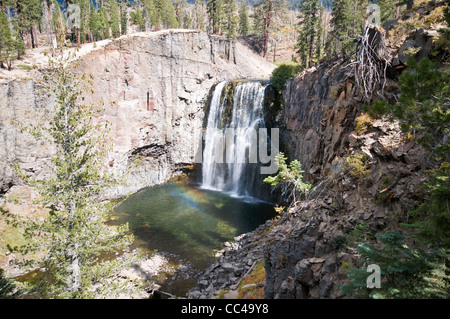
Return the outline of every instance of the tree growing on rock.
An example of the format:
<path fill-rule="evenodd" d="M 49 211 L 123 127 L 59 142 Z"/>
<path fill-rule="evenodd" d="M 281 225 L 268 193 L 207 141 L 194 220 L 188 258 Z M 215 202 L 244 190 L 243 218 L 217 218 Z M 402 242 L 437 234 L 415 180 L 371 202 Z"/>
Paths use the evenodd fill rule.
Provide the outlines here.
<path fill-rule="evenodd" d="M 22 229 L 27 245 L 9 248 L 13 251 L 21 253 L 24 258 L 22 265 L 29 265 L 46 269 L 44 277 L 31 291 L 44 298 L 83 298 L 116 297 L 125 290 L 132 291 L 136 288 L 114 279 L 114 275 L 137 260 L 138 253 L 126 251 L 133 240 L 132 235 L 127 235 L 128 225 L 112 228 L 105 225 L 113 206 L 111 202 L 102 200 L 101 195 L 119 181 L 107 172 L 105 162 L 110 148 L 107 137 L 108 130 L 106 124 L 94 124 L 93 120 L 98 114 L 92 106 L 82 104 L 82 92 L 89 88 L 83 84 L 92 80 L 89 76 L 77 74 L 65 58 L 54 61 L 50 60 L 50 67 L 44 78 L 46 90 L 56 103 L 52 111 L 44 111 L 43 120 L 37 124 L 25 129 L 39 140 L 47 141 L 56 147 L 56 154 L 51 160 L 53 167 L 53 177 L 44 181 L 30 178 L 16 165 L 16 170 L 20 176 L 37 189 L 41 196 L 39 203 L 49 211 L 44 219 L 20 218 L 16 215 L 5 213 L 7 220 Z M 115 254 L 124 254 L 118 259 Z"/>
<path fill-rule="evenodd" d="M 276 155 L 275 160 L 278 166 L 278 174 L 274 176 L 270 176 L 264 179 L 263 181 L 275 187 L 281 187 L 282 197 L 285 197 L 288 201 L 291 200 L 294 205 L 298 197 L 296 196 L 299 194 L 306 198 L 308 195 L 312 185 L 304 182 L 303 179 L 303 174 L 304 172 L 301 167 L 301 163 L 297 160 L 293 160 L 288 165 L 286 162 L 287 159 L 283 153 L 281 151 Z"/>

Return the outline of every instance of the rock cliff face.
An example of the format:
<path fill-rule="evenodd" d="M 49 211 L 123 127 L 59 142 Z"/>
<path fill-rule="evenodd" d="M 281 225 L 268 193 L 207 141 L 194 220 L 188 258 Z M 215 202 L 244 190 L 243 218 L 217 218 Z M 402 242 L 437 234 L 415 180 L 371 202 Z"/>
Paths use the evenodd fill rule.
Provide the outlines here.
<path fill-rule="evenodd" d="M 426 161 L 423 157 L 424 151 L 417 143 L 408 139 L 401 131 L 398 124 L 385 119 L 371 119 L 362 115 L 362 95 L 355 83 L 352 72 L 344 61 L 334 61 L 305 72 L 289 82 L 283 96 L 285 106 L 277 118 L 281 128 L 284 148 L 290 159 L 300 159 L 306 178 L 316 186 L 310 195 L 309 200 L 293 205 L 281 219 L 272 225 L 266 240 L 264 257 L 266 273 L 265 298 L 336 298 L 345 297 L 338 287 L 347 281 L 348 267 L 358 267 L 358 258 L 350 234 L 359 225 L 365 225 L 366 231 L 358 233 L 362 242 L 375 234 L 386 229 L 398 229 L 398 222 L 406 222 L 406 212 L 415 206 L 413 202 L 421 199 L 421 186 L 425 181 Z M 394 79 L 388 77 L 384 93 L 388 99 L 399 91 Z M 361 154 L 362 161 L 350 162 Z"/>
<path fill-rule="evenodd" d="M 399 223 L 407 221 L 407 213 L 423 195 L 422 185 L 426 180 L 427 164 L 423 148 L 402 133 L 398 124 L 385 119 L 374 119 L 364 116 L 362 111 L 363 95 L 356 84 L 352 68 L 348 68 L 349 62 L 341 59 L 327 62 L 305 71 L 287 83 L 282 95 L 282 108 L 272 119 L 272 126 L 280 128 L 281 149 L 288 155 L 288 160 L 299 159 L 307 180 L 315 186 L 307 201 L 294 203 L 279 216 L 253 232 L 240 237 L 226 248 L 215 264 L 208 268 L 200 279 L 200 284 L 187 295 L 191 298 L 209 298 L 217 296 L 224 291 L 237 289 L 249 267 L 244 256 L 252 255 L 251 261 L 264 260 L 265 280 L 257 284 L 264 285 L 264 298 L 345 298 L 339 287 L 348 281 L 347 274 L 349 269 L 359 267 L 359 257 L 355 249 L 358 242 L 375 239 L 374 235 L 387 229 L 399 229 Z M 393 103 L 398 92 L 398 64 L 404 47 L 400 44 L 393 54 L 384 89 L 385 99 Z"/>
<path fill-rule="evenodd" d="M 212 85 L 220 81 L 238 78 L 267 78 L 274 67 L 238 43 L 233 43 L 222 38 L 209 36 L 203 32 L 184 30 L 170 30 L 151 33 L 141 33 L 116 39 L 78 58 L 77 70 L 94 75 L 93 95 L 86 94 L 86 102 L 105 108 L 99 121 L 110 121 L 112 128 L 113 151 L 109 158 L 108 169 L 120 175 L 139 154 L 143 162 L 131 173 L 128 185 L 115 190 L 114 196 L 119 196 L 129 191 L 134 191 L 149 185 L 161 183 L 179 174 L 189 165 L 193 163 L 202 141 L 203 102 L 206 98 Z M 28 80 L 13 80 L 0 82 L 0 138 L 2 147 L 0 151 L 0 191 L 4 192 L 17 181 L 9 164 L 16 162 L 26 171 L 39 177 L 46 177 L 50 172 L 47 166 L 48 159 L 54 151 L 50 146 L 40 144 L 27 134 L 20 134 L 18 123 L 26 123 L 35 121 L 33 113 L 36 109 L 51 106 L 53 101 L 41 95 L 33 77 L 39 78 L 39 72 L 35 72 Z"/>

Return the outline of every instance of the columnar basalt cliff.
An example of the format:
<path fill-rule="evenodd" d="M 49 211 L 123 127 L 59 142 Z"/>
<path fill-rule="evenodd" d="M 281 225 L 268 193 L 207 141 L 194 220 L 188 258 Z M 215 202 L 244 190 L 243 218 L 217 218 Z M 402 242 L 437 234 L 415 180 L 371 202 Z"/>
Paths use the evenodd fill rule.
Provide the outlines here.
<path fill-rule="evenodd" d="M 241 236 L 230 243 L 219 253 L 217 262 L 209 267 L 200 278 L 199 285 L 190 291 L 188 298 L 213 298 L 219 296 L 232 297 L 241 292 L 243 279 L 252 276 L 252 264 L 264 262 L 265 276 L 263 281 L 251 284 L 255 288 L 264 287 L 264 298 L 346 298 L 339 286 L 349 281 L 347 275 L 349 269 L 358 267 L 359 258 L 350 234 L 359 225 L 365 225 L 366 229 L 362 236 L 372 236 L 387 229 L 400 229 L 399 223 L 407 222 L 407 213 L 423 196 L 423 184 L 426 180 L 427 164 L 423 149 L 419 144 L 402 133 L 399 124 L 385 118 L 375 119 L 363 114 L 364 96 L 355 80 L 354 69 L 348 60 L 336 59 L 305 71 L 288 81 L 282 93 L 281 108 L 272 118 L 272 126 L 280 128 L 281 150 L 287 154 L 289 160 L 300 159 L 306 180 L 315 185 L 307 200 L 295 203 L 279 203 L 287 206 L 280 216 L 267 222 L 253 232 Z M 398 47 L 392 51 L 383 92 L 379 91 L 388 102 L 394 103 L 399 94 L 398 71 L 404 69 L 401 59 L 405 47 L 397 42 Z M 432 37 L 419 30 L 406 35 L 404 41 L 416 41 L 417 34 L 425 34 L 427 42 Z M 417 52 L 417 57 L 429 54 L 430 50 Z M 350 162 L 352 158 L 360 158 L 359 162 Z M 248 261 L 244 256 L 251 256 Z"/>
<path fill-rule="evenodd" d="M 346 249 L 348 233 L 364 222 L 373 233 L 395 226 L 405 217 L 404 212 L 413 207 L 415 200 L 420 198 L 418 191 L 425 180 L 425 164 L 421 155 L 423 151 L 418 144 L 407 140 L 401 132 L 399 125 L 386 119 L 379 119 L 365 124 L 364 129 L 356 132 L 355 127 L 361 112 L 362 96 L 345 61 L 339 60 L 306 71 L 288 82 L 283 94 L 283 106 L 271 125 L 280 128 L 282 149 L 291 159 L 300 159 L 306 178 L 315 186 L 307 201 L 295 203 L 277 218 L 269 221 L 253 232 L 239 237 L 222 251 L 217 262 L 207 269 L 199 281 L 200 285 L 189 292 L 188 298 L 214 298 L 222 292 L 239 290 L 239 284 L 244 276 L 249 274 L 253 263 L 263 259 L 265 270 L 265 281 L 256 284 L 264 287 L 264 297 L 269 298 L 340 298 L 344 296 L 338 287 L 347 281 L 345 264 L 354 266 L 357 259 L 354 250 Z M 366 154 L 366 176 L 355 177 L 354 169 L 348 165 L 346 159 L 353 154 Z M 391 88 L 389 94 L 395 92 L 396 86 L 390 82 Z M 252 256 L 248 261 L 244 256 Z"/>
<path fill-rule="evenodd" d="M 186 166 L 193 163 L 202 139 L 203 103 L 212 85 L 220 81 L 238 78 L 268 78 L 274 66 L 259 57 L 243 46 L 219 37 L 210 36 L 203 32 L 184 30 L 168 30 L 152 33 L 140 33 L 113 40 L 77 58 L 77 70 L 94 75 L 93 94 L 86 94 L 85 102 L 105 108 L 99 121 L 109 121 L 111 125 L 111 137 L 114 143 L 107 167 L 120 176 L 138 155 L 142 162 L 132 171 L 128 185 L 116 190 L 112 196 L 118 196 L 149 185 L 161 183 L 183 172 Z M 50 172 L 47 166 L 48 159 L 54 151 L 51 147 L 37 142 L 30 135 L 20 133 L 20 124 L 33 123 L 37 109 L 51 107 L 53 101 L 41 92 L 37 80 L 41 73 L 37 70 L 29 74 L 29 79 L 2 80 L 0 84 L 0 136 L 3 146 L 0 151 L 0 191 L 4 192 L 18 181 L 11 167 L 11 163 L 18 162 L 24 171 L 42 178 L 47 176 Z"/>

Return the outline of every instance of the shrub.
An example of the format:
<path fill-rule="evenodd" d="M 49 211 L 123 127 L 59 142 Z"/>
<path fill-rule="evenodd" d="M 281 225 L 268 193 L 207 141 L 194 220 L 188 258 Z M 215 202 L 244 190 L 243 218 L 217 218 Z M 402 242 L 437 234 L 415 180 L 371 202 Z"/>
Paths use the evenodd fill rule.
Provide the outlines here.
<path fill-rule="evenodd" d="M 354 268 L 350 269 L 348 276 L 351 280 L 346 284 L 339 287 L 345 294 L 360 297 L 367 297 L 376 299 L 383 298 L 449 298 L 449 280 L 450 276 L 448 270 L 448 250 L 442 249 L 435 249 L 429 252 L 419 249 L 410 247 L 405 244 L 403 236 L 397 231 L 390 230 L 383 233 L 379 233 L 375 236 L 382 243 L 382 247 L 378 248 L 366 242 L 359 244 L 357 250 L 361 257 L 361 269 Z M 381 288 L 377 289 L 373 289 L 366 288 L 366 281 L 369 274 L 366 269 L 367 265 L 372 263 L 376 264 L 380 267 L 382 279 Z"/>
<path fill-rule="evenodd" d="M 280 91 L 285 87 L 287 80 L 293 77 L 298 74 L 301 70 L 301 66 L 295 63 L 291 62 L 285 62 L 276 68 L 272 73 L 270 80 L 271 84 L 279 91 Z"/>
<path fill-rule="evenodd" d="M 372 126 L 374 122 L 374 118 L 373 120 L 367 113 L 362 113 L 361 115 L 356 118 L 356 122 L 355 131 L 358 136 L 365 134 L 368 128 Z"/>
<path fill-rule="evenodd" d="M 355 154 L 350 155 L 346 158 L 346 162 L 345 169 L 349 171 L 351 175 L 360 179 L 364 178 L 366 175 L 370 173 L 370 169 L 367 168 L 368 163 L 367 156 L 361 153 L 357 153 Z"/>
<path fill-rule="evenodd" d="M 291 161 L 289 165 L 286 162 L 286 158 L 282 152 L 279 152 L 275 159 L 278 166 L 278 174 L 274 176 L 270 176 L 264 179 L 263 181 L 275 187 L 281 185 L 283 189 L 283 194 L 287 194 L 289 199 L 292 197 L 294 204 L 296 201 L 296 195 L 298 192 L 302 195 L 307 198 L 309 192 L 313 185 L 303 182 L 303 174 L 304 172 L 301 168 L 301 163 L 297 160 Z"/>

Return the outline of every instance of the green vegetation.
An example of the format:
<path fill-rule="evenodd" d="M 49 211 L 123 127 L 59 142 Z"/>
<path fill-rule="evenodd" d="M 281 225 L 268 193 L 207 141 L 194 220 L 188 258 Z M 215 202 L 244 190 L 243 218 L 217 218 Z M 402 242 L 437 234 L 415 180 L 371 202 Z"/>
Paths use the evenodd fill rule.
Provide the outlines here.
<path fill-rule="evenodd" d="M 369 225 L 363 222 L 355 226 L 357 227 L 355 227 L 354 231 L 353 229 L 346 238 L 346 242 L 353 243 L 358 243 L 363 241 L 367 241 L 373 239 L 373 236 L 369 228 Z"/>
<path fill-rule="evenodd" d="M 373 120 L 368 114 L 364 113 L 362 114 L 356 118 L 356 122 L 355 131 L 358 136 L 365 134 L 368 128 L 370 128 L 374 122 L 374 118 Z"/>
<path fill-rule="evenodd" d="M 275 160 L 278 166 L 278 174 L 274 176 L 270 176 L 264 179 L 264 182 L 269 184 L 274 187 L 281 186 L 282 190 L 282 196 L 287 194 L 287 199 L 292 198 L 292 202 L 296 203 L 297 193 L 306 198 L 307 198 L 308 194 L 313 185 L 303 182 L 303 174 L 304 172 L 301 168 L 301 163 L 297 160 L 291 161 L 289 165 L 286 162 L 287 159 L 282 152 L 279 152 L 275 158 Z"/>
<path fill-rule="evenodd" d="M 19 296 L 19 292 L 13 280 L 10 278 L 5 277 L 4 270 L 0 268 L 0 299 L 13 299 Z"/>
<path fill-rule="evenodd" d="M 355 8 L 353 1 L 345 0 L 336 0 L 333 2 L 331 23 L 333 28 L 329 39 L 332 45 L 330 48 L 334 49 L 333 53 L 346 55 L 354 51 L 354 43 L 352 39 L 357 35 L 362 33 L 362 25 L 363 21 L 362 16 L 362 11 L 359 5 Z"/>
<path fill-rule="evenodd" d="M 345 165 L 344 168 L 349 171 L 351 175 L 359 179 L 363 179 L 364 177 L 370 173 L 370 169 L 368 169 L 368 160 L 367 155 L 366 155 L 362 153 L 357 153 L 355 154 L 349 155 L 346 159 Z"/>
<path fill-rule="evenodd" d="M 397 104 L 391 105 L 383 101 L 377 101 L 365 109 L 373 116 L 388 115 L 399 121 L 403 130 L 413 136 L 428 152 L 427 156 L 428 164 L 432 169 L 428 170 L 428 181 L 423 185 L 428 194 L 417 207 L 409 212 L 410 223 L 401 226 L 415 231 L 407 236 L 416 239 L 419 244 L 412 247 L 406 244 L 407 240 L 399 231 L 390 230 L 376 235 L 382 247 L 363 242 L 358 245 L 357 250 L 361 257 L 363 267 L 373 262 L 381 267 L 382 282 L 381 289 L 370 290 L 366 288 L 367 273 L 365 269 L 350 269 L 349 274 L 350 282 L 340 288 L 344 293 L 360 297 L 381 298 L 450 298 L 450 212 L 449 208 L 450 188 L 449 140 L 450 130 L 450 70 L 438 70 L 437 65 L 426 57 L 418 61 L 411 55 L 407 61 L 408 68 L 399 78 L 401 92 Z M 448 9 L 444 10 L 449 27 L 450 25 L 450 14 Z M 440 32 L 448 39 L 448 28 Z"/>
<path fill-rule="evenodd" d="M 323 55 L 322 51 L 323 47 L 322 40 L 322 21 L 321 16 L 323 12 L 323 7 L 315 0 L 307 0 L 301 2 L 300 8 L 301 14 L 300 21 L 298 24 L 299 30 L 299 34 L 297 42 L 297 52 L 300 58 L 301 64 L 303 68 L 309 68 L 316 64 Z"/>
<path fill-rule="evenodd" d="M 247 299 L 264 299 L 264 286 L 262 283 L 264 282 L 266 274 L 264 266 L 264 259 L 262 259 L 257 262 L 252 270 L 241 282 L 238 288 L 238 294 L 237 298 L 240 299 L 246 298 Z"/>
<path fill-rule="evenodd" d="M 279 91 L 280 91 L 285 88 L 286 82 L 287 80 L 293 77 L 299 73 L 300 73 L 301 69 L 300 65 L 297 64 L 293 62 L 285 62 L 280 65 L 275 69 L 273 71 L 270 80 L 271 84 Z"/>
<path fill-rule="evenodd" d="M 23 42 L 14 37 L 10 29 L 8 19 L 4 11 L 0 11 L 0 67 L 5 68 L 5 62 L 7 70 L 11 70 L 12 66 L 12 62 L 22 55 L 24 52 L 24 46 Z"/>
<path fill-rule="evenodd" d="M 239 34 L 241 35 L 245 35 L 249 34 L 250 30 L 250 26 L 248 14 L 248 9 L 247 2 L 246 0 L 242 0 L 240 3 L 239 10 Z"/>
<path fill-rule="evenodd" d="M 260 40 L 263 44 L 263 57 L 267 59 L 269 52 L 269 41 L 272 33 L 277 27 L 276 20 L 281 18 L 285 13 L 288 7 L 286 1 L 280 0 L 259 0 L 254 3 L 253 25 L 253 29 L 255 34 Z"/>
<path fill-rule="evenodd" d="M 39 191 L 41 198 L 38 203 L 49 211 L 44 217 L 23 217 L 3 211 L 7 222 L 22 230 L 26 244 L 9 247 L 11 251 L 21 254 L 25 259 L 19 263 L 23 266 L 31 266 L 45 268 L 45 279 L 29 289 L 29 293 L 45 298 L 83 298 L 116 297 L 121 293 L 134 291 L 135 287 L 112 277 L 122 269 L 137 261 L 140 256 L 135 252 L 126 252 L 133 239 L 128 233 L 128 224 L 112 228 L 105 225 L 114 203 L 100 201 L 100 195 L 118 182 L 114 177 L 107 174 L 103 168 L 110 147 L 106 137 L 108 130 L 104 124 L 93 125 L 92 120 L 96 113 L 91 106 L 80 104 L 82 92 L 86 91 L 91 78 L 85 75 L 77 75 L 67 63 L 67 60 L 50 61 L 49 70 L 44 80 L 47 91 L 55 97 L 56 103 L 53 111 L 42 116 L 42 122 L 25 129 L 37 139 L 45 140 L 55 145 L 58 151 L 52 159 L 55 176 L 45 181 L 30 179 L 16 166 L 17 173 Z M 116 254 L 126 254 L 126 258 L 114 258 Z M 42 123 L 52 123 L 48 127 Z"/>
<path fill-rule="evenodd" d="M 448 142 L 440 142 L 443 136 L 449 136 L 450 110 L 449 111 L 450 81 L 450 70 L 441 71 L 437 69 L 437 65 L 428 58 L 424 58 L 417 62 L 414 57 L 410 56 L 407 61 L 408 69 L 400 76 L 399 80 L 401 92 L 398 103 L 391 105 L 384 101 L 375 101 L 371 106 L 366 108 L 371 116 L 377 116 L 387 114 L 399 120 L 402 128 L 406 132 L 411 132 L 418 137 L 418 141 L 429 150 L 443 152 L 449 148 Z"/>
<path fill-rule="evenodd" d="M 358 245 L 357 250 L 361 257 L 361 269 L 355 268 L 350 269 L 348 275 L 351 279 L 348 284 L 341 286 L 341 290 L 345 293 L 360 298 L 415 298 L 450 298 L 450 272 L 448 262 L 448 255 L 449 251 L 441 248 L 433 249 L 430 253 L 418 248 L 412 248 L 405 244 L 403 236 L 397 231 L 388 230 L 384 233 L 379 233 L 375 236 L 382 243 L 382 247 L 376 247 L 368 243 L 362 243 Z M 366 288 L 366 282 L 368 274 L 366 270 L 367 266 L 372 263 L 377 264 L 381 270 L 382 281 L 381 288 L 375 289 L 370 289 Z"/>

